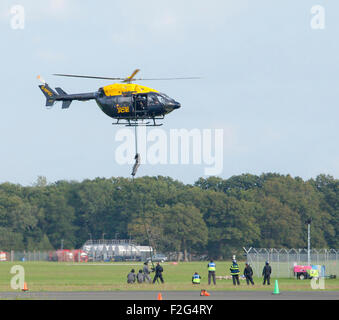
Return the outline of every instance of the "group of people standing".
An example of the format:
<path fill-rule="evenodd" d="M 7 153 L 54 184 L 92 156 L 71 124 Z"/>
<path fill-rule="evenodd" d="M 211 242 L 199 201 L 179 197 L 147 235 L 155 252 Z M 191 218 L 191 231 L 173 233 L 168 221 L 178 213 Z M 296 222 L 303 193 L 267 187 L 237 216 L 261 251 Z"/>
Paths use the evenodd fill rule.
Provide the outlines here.
<path fill-rule="evenodd" d="M 163 271 L 163 267 L 158 262 L 155 268 L 152 268 L 152 271 L 149 270 L 147 261 L 145 262 L 142 271 L 141 268 L 136 275 L 134 268 L 127 276 L 127 283 L 134 283 L 136 282 L 141 283 L 146 282 L 150 283 L 153 282 L 154 283 L 159 280 L 164 284 L 164 280 L 162 275 Z M 240 269 L 235 259 L 234 259 L 230 268 L 230 272 L 234 285 L 240 285 L 239 277 L 240 273 Z M 216 283 L 216 263 L 212 260 L 207 264 L 208 270 L 208 284 L 210 285 L 213 280 L 214 286 Z M 267 260 L 264 267 L 262 272 L 263 280 L 263 285 L 270 285 L 270 278 L 272 271 L 272 269 Z M 243 274 L 246 280 L 247 285 L 251 284 L 254 285 L 253 276 L 253 271 L 251 266 L 247 262 L 244 268 Z M 200 284 L 201 280 L 201 276 L 196 272 L 192 275 L 192 284 Z M 156 272 L 152 282 L 152 280 L 150 274 L 152 272 Z"/>
<path fill-rule="evenodd" d="M 232 277 L 233 283 L 235 285 L 240 285 L 239 277 L 240 273 L 240 269 L 235 259 L 234 259 L 230 268 L 230 273 Z M 211 260 L 207 267 L 208 267 L 208 282 L 209 286 L 211 283 L 212 279 L 215 286 L 216 282 L 216 275 L 215 277 L 216 269 L 216 265 L 213 260 Z M 270 285 L 270 278 L 272 271 L 272 269 L 267 260 L 266 262 L 262 272 L 263 280 L 263 285 L 268 284 L 266 285 Z M 246 262 L 245 268 L 243 272 L 243 274 L 245 277 L 248 286 L 251 282 L 251 284 L 254 285 L 253 276 L 253 270 L 251 266 L 247 263 Z"/>
<path fill-rule="evenodd" d="M 153 283 L 154 283 L 160 279 L 161 283 L 164 283 L 164 280 L 162 276 L 163 269 L 159 262 L 157 264 L 155 268 L 150 271 L 148 267 L 148 263 L 146 262 L 145 261 L 142 271 L 141 268 L 137 274 L 136 274 L 134 269 L 132 269 L 130 273 L 127 276 L 127 283 L 131 284 L 136 282 L 141 283 L 146 282 L 151 283 L 152 281 L 150 274 L 151 272 L 155 272 L 155 275 L 153 279 Z"/>

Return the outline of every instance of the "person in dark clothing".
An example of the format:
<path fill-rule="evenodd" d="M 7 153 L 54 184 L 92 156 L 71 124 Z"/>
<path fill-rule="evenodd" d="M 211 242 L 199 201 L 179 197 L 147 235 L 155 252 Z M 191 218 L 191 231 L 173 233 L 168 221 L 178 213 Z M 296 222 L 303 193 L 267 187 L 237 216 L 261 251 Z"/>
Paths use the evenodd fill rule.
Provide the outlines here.
<path fill-rule="evenodd" d="M 270 276 L 272 271 L 271 266 L 270 266 L 268 261 L 267 261 L 263 269 L 262 276 L 264 277 L 263 284 L 264 286 L 266 283 L 267 280 L 267 285 L 270 285 Z"/>
<path fill-rule="evenodd" d="M 244 270 L 244 275 L 246 279 L 247 284 L 248 286 L 250 282 L 253 286 L 254 285 L 253 276 L 253 271 L 251 267 L 247 262 Z"/>
<path fill-rule="evenodd" d="M 135 283 L 136 279 L 135 271 L 133 268 L 131 271 L 127 276 L 127 283 Z"/>
<path fill-rule="evenodd" d="M 144 281 L 147 281 L 148 283 L 152 283 L 151 282 L 150 272 L 148 268 L 148 264 L 146 261 L 144 264 L 143 271 L 144 277 Z"/>
<path fill-rule="evenodd" d="M 141 268 L 136 276 L 137 282 L 139 283 L 143 283 L 144 281 L 144 275 L 142 269 L 141 271 Z"/>
<path fill-rule="evenodd" d="M 236 261 L 234 260 L 233 259 L 232 265 L 230 269 L 231 274 L 232 276 L 233 284 L 236 285 L 240 285 L 239 276 L 240 272 L 239 267 Z"/>
<path fill-rule="evenodd" d="M 153 284 L 157 281 L 158 277 L 160 279 L 161 283 L 165 283 L 164 282 L 162 275 L 163 270 L 162 265 L 161 267 L 159 262 L 158 262 L 156 267 L 154 271 L 155 271 L 155 276 L 153 280 Z"/>
<path fill-rule="evenodd" d="M 131 174 L 134 177 L 135 176 L 138 168 L 139 168 L 141 159 L 140 156 L 140 155 L 138 152 L 135 156 L 135 163 L 133 167 L 133 170 Z"/>

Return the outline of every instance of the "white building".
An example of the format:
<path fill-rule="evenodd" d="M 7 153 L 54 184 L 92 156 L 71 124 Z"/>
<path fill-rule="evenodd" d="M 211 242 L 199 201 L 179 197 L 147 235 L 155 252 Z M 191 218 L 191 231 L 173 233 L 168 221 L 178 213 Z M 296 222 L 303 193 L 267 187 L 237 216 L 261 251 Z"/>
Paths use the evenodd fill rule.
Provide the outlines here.
<path fill-rule="evenodd" d="M 141 246 L 137 244 L 132 241 L 126 240 L 89 240 L 83 245 L 82 250 L 88 253 L 89 257 L 89 260 L 95 261 L 118 260 L 141 260 L 143 261 L 153 253 L 153 248 L 149 246 Z"/>

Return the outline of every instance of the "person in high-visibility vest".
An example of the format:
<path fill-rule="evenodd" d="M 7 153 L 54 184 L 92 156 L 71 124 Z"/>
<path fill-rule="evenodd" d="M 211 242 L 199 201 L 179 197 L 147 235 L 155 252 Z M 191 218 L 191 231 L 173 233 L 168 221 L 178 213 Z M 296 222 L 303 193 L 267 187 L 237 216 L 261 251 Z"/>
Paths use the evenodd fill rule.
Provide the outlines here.
<path fill-rule="evenodd" d="M 192 277 L 192 283 L 195 284 L 200 284 L 201 280 L 201 277 L 200 276 L 196 271 Z"/>
<path fill-rule="evenodd" d="M 213 261 L 212 259 L 208 265 L 208 283 L 210 286 L 211 282 L 211 277 L 213 280 L 214 285 L 216 285 L 216 276 L 215 278 L 216 265 Z"/>
<path fill-rule="evenodd" d="M 230 270 L 232 276 L 233 284 L 236 285 L 236 284 L 240 285 L 239 278 L 240 270 L 238 265 L 234 259 L 231 267 Z"/>
<path fill-rule="evenodd" d="M 309 276 L 312 278 L 319 278 L 319 273 L 318 269 L 312 269 L 310 270 L 309 271 Z"/>

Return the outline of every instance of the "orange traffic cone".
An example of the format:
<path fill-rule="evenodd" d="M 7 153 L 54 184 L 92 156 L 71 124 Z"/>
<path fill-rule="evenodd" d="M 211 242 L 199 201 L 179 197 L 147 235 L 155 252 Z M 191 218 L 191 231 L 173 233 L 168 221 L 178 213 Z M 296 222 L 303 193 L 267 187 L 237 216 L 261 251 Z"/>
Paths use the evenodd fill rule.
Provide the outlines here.
<path fill-rule="evenodd" d="M 157 299 L 158 300 L 163 300 L 161 293 L 159 293 Z"/>
<path fill-rule="evenodd" d="M 202 289 L 200 293 L 200 296 L 210 296 L 210 294 L 204 289 Z"/>
<path fill-rule="evenodd" d="M 28 291 L 27 283 L 25 281 L 24 284 L 22 291 L 24 291 L 24 292 Z"/>

